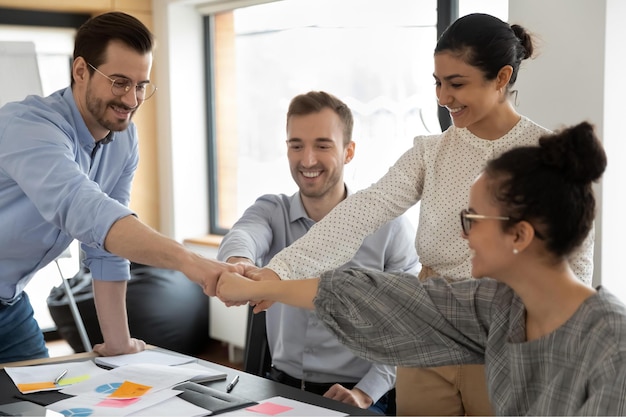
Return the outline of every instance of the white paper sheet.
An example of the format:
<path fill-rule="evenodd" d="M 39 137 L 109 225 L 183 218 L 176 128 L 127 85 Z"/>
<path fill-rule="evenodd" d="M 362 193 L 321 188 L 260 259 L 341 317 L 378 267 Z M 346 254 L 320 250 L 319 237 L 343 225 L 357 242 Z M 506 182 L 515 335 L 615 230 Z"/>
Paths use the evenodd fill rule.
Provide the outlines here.
<path fill-rule="evenodd" d="M 137 398 L 121 400 L 117 399 L 103 398 L 99 396 L 86 395 L 82 395 L 65 399 L 49 405 L 45 408 L 56 411 L 68 416 L 76 415 L 83 416 L 126 416 L 136 412 L 141 411 L 149 407 L 156 407 L 180 393 L 179 391 L 169 390 L 163 390 Z M 184 417 L 184 414 L 174 413 L 173 415 Z"/>
<path fill-rule="evenodd" d="M 78 362 L 69 362 L 54 364 L 25 366 L 21 367 L 8 367 L 4 368 L 7 373 L 14 383 L 22 393 L 56 390 L 78 383 L 89 380 L 103 374 L 107 374 L 109 371 L 100 368 L 91 361 L 87 361 L 83 360 Z M 26 384 L 34 388 L 41 383 L 50 383 L 65 370 L 68 371 L 60 382 L 58 386 L 38 389 L 23 389 Z"/>
<path fill-rule="evenodd" d="M 62 393 L 70 395 L 90 395 L 104 398 L 126 381 L 151 387 L 150 393 L 169 388 L 186 381 L 196 374 L 195 371 L 171 366 L 161 365 L 140 364 L 136 365 L 127 365 L 116 368 L 88 380 L 82 383 L 71 386 L 60 391 Z"/>
<path fill-rule="evenodd" d="M 214 381 L 228 378 L 226 373 L 210 367 L 197 363 L 189 363 L 185 364 L 174 366 L 175 369 L 183 369 L 191 371 L 195 375 L 189 381 L 201 383 L 200 382 Z"/>
<path fill-rule="evenodd" d="M 114 368 L 125 365 L 140 364 L 179 365 L 196 361 L 195 357 L 174 355 L 155 350 L 145 350 L 137 353 L 103 357 L 97 357 L 93 360 L 98 364 Z"/>
<path fill-rule="evenodd" d="M 211 412 L 203 408 L 197 406 L 179 398 L 180 397 L 173 397 L 163 402 L 131 414 L 132 417 L 169 417 L 173 416 L 182 417 L 193 417 L 206 416 L 211 414 Z"/>

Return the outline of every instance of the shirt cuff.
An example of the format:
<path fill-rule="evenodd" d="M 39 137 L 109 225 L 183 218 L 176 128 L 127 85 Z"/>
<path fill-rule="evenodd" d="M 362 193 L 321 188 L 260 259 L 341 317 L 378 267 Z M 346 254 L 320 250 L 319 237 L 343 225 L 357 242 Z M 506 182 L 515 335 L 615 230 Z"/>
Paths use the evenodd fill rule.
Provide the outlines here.
<path fill-rule="evenodd" d="M 284 262 L 278 259 L 273 259 L 267 264 L 266 268 L 270 269 L 276 273 L 280 278 L 282 280 L 286 280 L 295 279 L 291 275 L 291 271 L 288 265 Z"/>
<path fill-rule="evenodd" d="M 116 257 L 106 257 L 102 258 L 89 258 L 85 259 L 85 265 L 90 270 L 93 279 L 105 281 L 119 281 L 130 280 L 130 262 L 124 258 Z"/>

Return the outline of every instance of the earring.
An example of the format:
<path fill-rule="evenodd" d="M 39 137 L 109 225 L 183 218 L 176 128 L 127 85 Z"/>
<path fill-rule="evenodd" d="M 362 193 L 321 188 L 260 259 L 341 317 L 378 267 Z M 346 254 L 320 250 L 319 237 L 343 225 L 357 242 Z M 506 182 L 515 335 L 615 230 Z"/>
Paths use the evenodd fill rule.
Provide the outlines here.
<path fill-rule="evenodd" d="M 516 248 L 513 249 L 513 254 L 516 255 L 519 253 L 518 249 Z"/>

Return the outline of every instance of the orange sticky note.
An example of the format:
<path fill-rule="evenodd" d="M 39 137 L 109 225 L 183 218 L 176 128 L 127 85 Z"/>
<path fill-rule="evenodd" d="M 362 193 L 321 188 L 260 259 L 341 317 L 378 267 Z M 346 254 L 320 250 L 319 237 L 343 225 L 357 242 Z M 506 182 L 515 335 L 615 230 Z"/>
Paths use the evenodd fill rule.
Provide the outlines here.
<path fill-rule="evenodd" d="M 113 393 L 108 396 L 110 398 L 133 398 L 142 396 L 149 391 L 152 387 L 139 384 L 129 381 L 124 381 Z"/>
<path fill-rule="evenodd" d="M 44 390 L 58 388 L 53 382 L 35 382 L 33 383 L 25 383 L 17 384 L 18 389 L 23 393 L 34 391 Z"/>

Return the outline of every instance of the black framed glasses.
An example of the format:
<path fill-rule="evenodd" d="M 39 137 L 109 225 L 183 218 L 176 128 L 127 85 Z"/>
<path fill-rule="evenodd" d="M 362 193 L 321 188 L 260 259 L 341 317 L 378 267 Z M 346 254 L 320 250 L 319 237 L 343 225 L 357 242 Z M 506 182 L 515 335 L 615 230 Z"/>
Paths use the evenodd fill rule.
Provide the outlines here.
<path fill-rule="evenodd" d="M 96 67 L 89 63 L 86 63 L 99 74 L 111 81 L 111 91 L 113 95 L 120 97 L 126 95 L 134 86 L 137 99 L 145 101 L 146 100 L 153 96 L 157 89 L 155 85 L 149 82 L 146 82 L 135 84 L 129 79 L 124 77 L 112 78 L 99 71 Z"/>
<path fill-rule="evenodd" d="M 470 212 L 467 208 L 460 211 L 460 217 L 462 229 L 464 234 L 468 235 L 471 229 L 472 222 L 476 220 L 496 220 L 505 221 L 510 220 L 510 217 L 502 216 L 492 216 L 482 215 Z"/>

